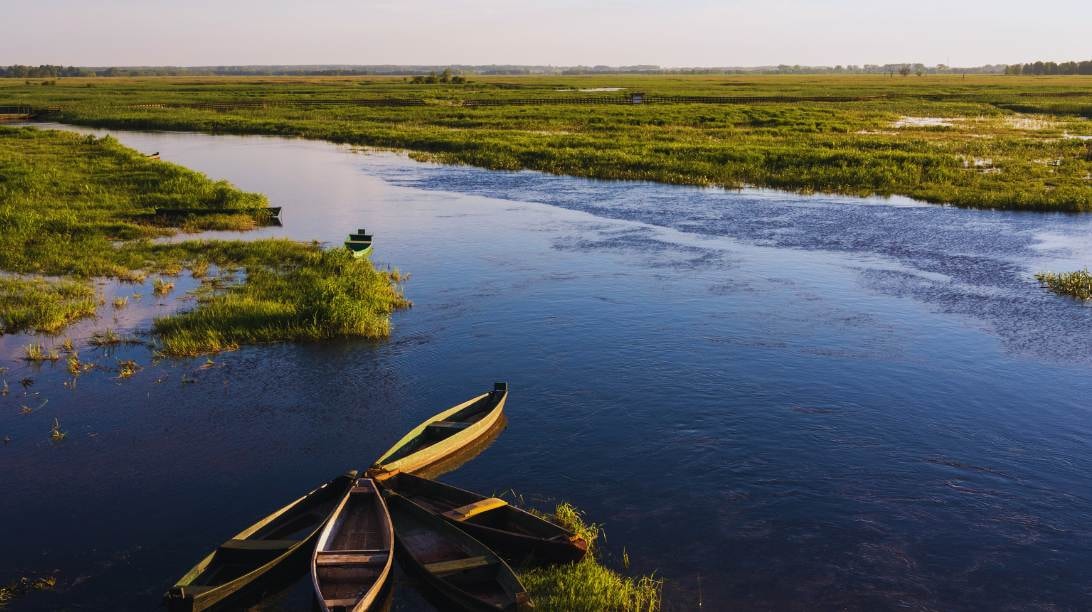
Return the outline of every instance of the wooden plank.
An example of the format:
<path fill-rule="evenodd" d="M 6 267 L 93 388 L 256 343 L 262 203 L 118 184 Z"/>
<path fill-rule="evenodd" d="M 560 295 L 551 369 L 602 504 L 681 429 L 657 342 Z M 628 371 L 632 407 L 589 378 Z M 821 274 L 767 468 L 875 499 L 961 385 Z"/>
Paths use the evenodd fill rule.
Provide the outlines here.
<path fill-rule="evenodd" d="M 484 556 L 474 556 L 465 558 L 426 564 L 422 567 L 431 574 L 440 575 L 454 573 L 487 566 L 492 565 L 492 560 Z"/>
<path fill-rule="evenodd" d="M 388 555 L 386 552 L 379 554 L 370 554 L 334 552 L 321 552 L 316 556 L 315 563 L 319 566 L 342 565 L 367 565 L 382 564 L 386 562 Z"/>
<path fill-rule="evenodd" d="M 459 522 L 465 521 L 472 517 L 508 505 L 505 500 L 497 498 L 487 498 L 451 510 L 443 513 L 443 516 L 452 520 Z"/>
<path fill-rule="evenodd" d="M 360 599 L 350 598 L 343 598 L 341 599 L 324 599 L 325 606 L 329 609 L 332 609 L 340 607 L 348 609 L 352 609 Z"/>
<path fill-rule="evenodd" d="M 443 430 L 461 430 L 469 427 L 473 423 L 458 421 L 436 421 L 428 425 L 428 427 Z"/>

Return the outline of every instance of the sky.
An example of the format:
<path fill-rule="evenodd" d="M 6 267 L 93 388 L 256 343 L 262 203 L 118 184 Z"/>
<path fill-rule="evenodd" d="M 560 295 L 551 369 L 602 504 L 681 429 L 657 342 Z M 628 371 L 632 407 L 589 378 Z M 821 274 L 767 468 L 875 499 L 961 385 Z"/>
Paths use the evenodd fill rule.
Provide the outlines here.
<path fill-rule="evenodd" d="M 1044 60 L 1092 59 L 1092 0 L 989 1 L 977 0 L 812 0 L 606 0 L 598 2 L 566 0 L 56 0 L 5 1 L 0 14 L 0 64 L 55 64 L 84 66 L 306 64 L 473 64 L 722 66 L 875 64 L 913 62 L 962 66 Z"/>

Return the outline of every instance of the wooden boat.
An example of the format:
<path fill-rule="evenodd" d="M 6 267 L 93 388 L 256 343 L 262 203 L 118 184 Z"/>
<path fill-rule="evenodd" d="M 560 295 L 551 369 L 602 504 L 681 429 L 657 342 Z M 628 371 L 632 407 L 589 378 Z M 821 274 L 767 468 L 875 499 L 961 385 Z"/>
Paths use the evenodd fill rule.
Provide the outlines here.
<path fill-rule="evenodd" d="M 482 611 L 518 611 L 534 609 L 525 589 L 509 566 L 485 545 L 468 534 L 406 498 L 391 492 L 387 497 L 387 502 L 395 528 L 396 541 L 403 564 L 419 571 L 427 582 L 446 598 L 463 610 Z"/>
<path fill-rule="evenodd" d="M 383 498 L 371 479 L 359 478 L 343 499 L 320 534 L 311 562 L 312 581 L 322 612 L 361 612 L 371 609 L 380 599 L 380 594 L 390 574 L 393 558 L 394 532 L 390 516 Z"/>
<path fill-rule="evenodd" d="M 483 436 L 501 418 L 508 393 L 508 385 L 503 381 L 494 384 L 493 391 L 480 395 L 437 414 L 415 427 L 377 460 L 372 470 L 378 473 L 397 470 L 407 473 L 418 471 L 452 454 Z"/>
<path fill-rule="evenodd" d="M 230 607 L 232 601 L 256 590 L 261 582 L 277 568 L 309 553 L 327 520 L 356 479 L 356 472 L 352 471 L 322 485 L 255 523 L 221 545 L 190 570 L 164 596 L 168 610 L 193 612 L 218 607 Z"/>
<path fill-rule="evenodd" d="M 381 479 L 380 486 L 407 498 L 465 531 L 490 547 L 509 562 L 521 565 L 527 563 L 564 563 L 580 561 L 587 552 L 588 543 L 582 538 L 564 528 L 494 497 L 487 497 L 440 482 L 398 472 Z"/>
<path fill-rule="evenodd" d="M 365 241 L 353 240 L 349 239 L 345 243 L 346 248 L 356 257 L 362 257 L 370 253 L 372 249 L 372 241 Z"/>
<path fill-rule="evenodd" d="M 156 152 L 151 154 L 145 155 L 146 158 L 152 159 L 156 159 L 156 160 L 160 159 L 160 152 Z"/>

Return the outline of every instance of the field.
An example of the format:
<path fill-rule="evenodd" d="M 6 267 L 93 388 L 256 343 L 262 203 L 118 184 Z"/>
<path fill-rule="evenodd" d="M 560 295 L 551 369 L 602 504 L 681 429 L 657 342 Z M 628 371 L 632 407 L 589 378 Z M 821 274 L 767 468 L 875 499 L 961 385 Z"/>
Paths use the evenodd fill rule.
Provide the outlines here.
<path fill-rule="evenodd" d="M 466 84 L 416 84 L 394 77 L 304 77 L 70 78 L 52 82 L 0 79 L 0 105 L 55 107 L 55 116 L 68 122 L 94 126 L 302 136 L 367 146 L 408 149 L 421 158 L 501 169 L 526 169 L 608 179 L 631 179 L 737 188 L 750 185 L 806 192 L 907 196 L 931 202 L 970 207 L 1076 211 L 1092 209 L 1092 77 L 938 76 L 693 76 L 471 77 Z M 647 104 L 618 103 L 640 91 Z"/>
<path fill-rule="evenodd" d="M 98 276 L 138 282 L 152 273 L 170 277 L 188 268 L 196 279 L 215 269 L 194 309 L 156 321 L 161 352 L 173 355 L 191 355 L 227 349 L 248 343 L 354 336 L 378 339 L 388 335 L 390 312 L 407 304 L 397 287 L 397 273 L 376 271 L 367 259 L 356 259 L 343 249 L 325 250 L 314 244 L 282 240 L 157 242 L 153 239 L 186 230 L 254 228 L 261 219 L 267 199 L 178 166 L 149 159 L 109 138 L 82 137 L 71 133 L 0 127 L 0 236 L 5 248 L 0 251 L 0 334 L 27 331 L 56 333 L 77 319 L 94 315 L 98 304 L 89 280 Z M 219 214 L 170 218 L 153 215 L 155 207 L 220 210 Z M 226 280 L 235 269 L 244 273 L 240 282 Z M 161 278 L 155 292 L 171 283 Z"/>

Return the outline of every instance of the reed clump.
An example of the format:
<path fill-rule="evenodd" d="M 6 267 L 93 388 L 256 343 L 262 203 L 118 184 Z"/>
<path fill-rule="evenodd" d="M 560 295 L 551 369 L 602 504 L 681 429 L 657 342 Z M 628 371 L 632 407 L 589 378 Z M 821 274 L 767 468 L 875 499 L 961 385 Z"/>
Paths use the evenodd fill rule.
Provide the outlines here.
<path fill-rule="evenodd" d="M 1056 293 L 1082 300 L 1092 300 L 1092 273 L 1085 269 L 1079 271 L 1064 273 L 1055 273 L 1045 272 L 1036 274 L 1036 279 L 1045 287 Z"/>
<path fill-rule="evenodd" d="M 597 612 L 605 610 L 628 612 L 655 612 L 661 608 L 662 581 L 651 576 L 628 577 L 601 564 L 597 558 L 594 545 L 600 534 L 599 526 L 585 522 L 581 513 L 569 504 L 561 504 L 556 508 L 554 518 L 560 524 L 584 538 L 590 544 L 587 556 L 579 563 L 531 569 L 521 572 L 520 578 L 538 609 L 587 612 Z"/>

